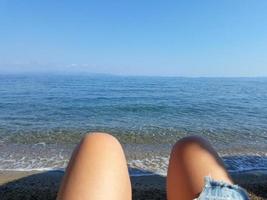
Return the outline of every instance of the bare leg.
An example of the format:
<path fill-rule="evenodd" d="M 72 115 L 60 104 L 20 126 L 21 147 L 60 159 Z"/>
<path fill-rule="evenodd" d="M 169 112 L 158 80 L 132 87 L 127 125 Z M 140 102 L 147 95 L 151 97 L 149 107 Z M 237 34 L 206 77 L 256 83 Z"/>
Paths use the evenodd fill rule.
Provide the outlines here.
<path fill-rule="evenodd" d="M 170 161 L 168 170 L 167 181 L 167 194 L 168 200 L 191 200 L 198 197 L 203 189 L 204 185 L 204 177 L 210 175 L 213 179 L 217 180 L 221 180 L 228 183 L 232 183 L 231 179 L 225 169 L 222 161 L 218 155 L 209 142 L 201 137 L 197 136 L 191 136 L 182 139 L 177 142 L 174 146 L 170 157 Z"/>
<path fill-rule="evenodd" d="M 131 200 L 131 186 L 127 166 L 125 157 L 121 146 L 117 140 L 113 136 L 103 133 L 93 133 L 84 137 L 84 138 L 74 152 L 65 173 L 58 195 L 57 200 Z"/>

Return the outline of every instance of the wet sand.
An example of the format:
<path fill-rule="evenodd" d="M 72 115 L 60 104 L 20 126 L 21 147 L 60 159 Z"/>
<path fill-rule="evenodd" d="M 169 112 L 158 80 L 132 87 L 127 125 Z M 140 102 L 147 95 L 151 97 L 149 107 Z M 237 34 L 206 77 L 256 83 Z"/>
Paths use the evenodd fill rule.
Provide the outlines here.
<path fill-rule="evenodd" d="M 32 171 L 28 172 L 10 171 L 0 171 L 0 200 L 21 200 L 19 199 L 27 200 L 55 200 L 58 189 L 63 172 L 59 171 L 48 171 L 44 172 Z M 166 199 L 165 180 L 167 178 L 159 175 L 149 176 L 131 177 L 133 188 L 133 200 L 151 200 L 153 199 L 162 200 Z M 240 185 L 247 189 L 252 200 L 260 200 L 267 199 L 267 173 L 262 171 L 251 171 L 247 172 L 232 174 L 232 176 L 235 182 Z"/>

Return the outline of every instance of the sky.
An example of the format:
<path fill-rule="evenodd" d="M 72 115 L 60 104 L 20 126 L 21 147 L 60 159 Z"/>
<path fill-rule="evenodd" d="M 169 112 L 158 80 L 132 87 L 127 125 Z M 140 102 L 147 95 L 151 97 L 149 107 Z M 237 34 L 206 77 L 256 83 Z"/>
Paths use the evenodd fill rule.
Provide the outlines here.
<path fill-rule="evenodd" d="M 171 76 L 218 76 L 222 77 L 245 76 L 267 76 L 267 0 L 190 0 L 178 1 L 140 0 L 104 1 L 100 0 L 92 1 L 85 1 L 77 0 L 73 1 L 47 0 L 43 1 L 29 0 L 0 0 L 0 73 L 42 72 L 79 73 L 98 73 L 128 75 Z"/>

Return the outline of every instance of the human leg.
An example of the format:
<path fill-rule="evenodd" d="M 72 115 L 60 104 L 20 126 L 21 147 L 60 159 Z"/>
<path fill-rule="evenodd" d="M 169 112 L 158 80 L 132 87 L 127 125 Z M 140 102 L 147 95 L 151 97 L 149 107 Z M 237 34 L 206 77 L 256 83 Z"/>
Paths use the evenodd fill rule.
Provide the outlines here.
<path fill-rule="evenodd" d="M 107 200 L 105 199 L 114 200 L 131 200 L 131 186 L 125 157 L 121 146 L 117 140 L 113 136 L 103 133 L 92 133 L 85 136 L 75 150 L 69 163 L 58 194 L 57 200 Z"/>
<path fill-rule="evenodd" d="M 204 185 L 204 176 L 211 176 L 215 180 L 220 180 L 232 184 L 232 181 L 224 167 L 224 165 L 222 161 L 216 152 L 208 141 L 201 137 L 197 136 L 190 136 L 182 139 L 177 142 L 174 146 L 171 153 L 169 166 L 168 170 L 167 181 L 167 194 L 168 200 L 191 200 L 195 198 L 199 195 L 203 189 Z"/>

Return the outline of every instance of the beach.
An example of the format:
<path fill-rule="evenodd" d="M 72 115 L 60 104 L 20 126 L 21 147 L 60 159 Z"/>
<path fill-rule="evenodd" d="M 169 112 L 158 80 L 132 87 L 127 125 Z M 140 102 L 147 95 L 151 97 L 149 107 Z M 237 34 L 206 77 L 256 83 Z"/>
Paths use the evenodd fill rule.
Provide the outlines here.
<path fill-rule="evenodd" d="M 60 171 L 30 171 L 26 172 L 18 171 L 0 171 L 0 194 L 1 200 L 21 200 L 19 199 L 28 200 L 55 200 L 59 185 L 64 172 Z M 131 179 L 133 191 L 133 200 L 166 200 L 166 195 L 165 184 L 166 176 L 156 175 L 157 174 L 149 176 L 132 176 Z M 246 188 L 249 193 L 250 198 L 253 200 L 262 200 L 267 199 L 267 171 L 249 171 L 251 172 L 236 173 L 231 175 L 236 183 Z"/>
<path fill-rule="evenodd" d="M 26 75 L 0 76 L 0 179 L 1 187 L 0 194 L 1 200 L 10 199 L 55 199 L 60 180 L 67 165 L 72 152 L 83 136 L 89 132 L 98 131 L 110 133 L 120 141 L 124 149 L 133 183 L 133 199 L 165 199 L 165 180 L 171 148 L 176 141 L 186 136 L 197 135 L 204 137 L 211 143 L 223 160 L 228 171 L 232 173 L 236 182 L 244 187 L 250 192 L 252 199 L 266 199 L 266 184 L 267 158 L 267 139 L 266 135 L 267 127 L 267 78 L 217 78 L 139 77 L 107 76 L 43 75 L 34 76 Z"/>
<path fill-rule="evenodd" d="M 123 165 L 127 164 L 132 184 L 133 200 L 166 200 L 166 177 L 171 177 L 168 181 L 168 186 L 173 187 L 174 193 L 169 192 L 169 196 L 176 196 L 175 190 L 190 188 L 188 194 L 184 191 L 182 199 L 200 191 L 202 176 L 225 177 L 224 169 L 230 174 L 236 184 L 246 189 L 252 200 L 267 200 L 267 22 L 267 1 L 103 1 L 16 1 L 0 0 L 0 194 L 0 200 L 55 200 L 63 175 L 68 168 L 75 173 L 69 180 L 71 191 L 75 191 L 72 184 L 80 183 L 78 190 L 82 189 L 88 171 L 97 176 L 94 180 L 90 174 L 89 184 L 107 184 L 120 170 Z M 223 187 L 204 196 L 234 196 L 234 193 L 225 192 L 222 184 L 217 184 Z M 101 169 L 111 175 L 99 178 L 95 170 Z M 116 138 L 116 141 L 105 135 L 88 136 L 95 133 L 104 133 Z M 203 177 L 207 184 L 216 184 Z M 123 188 L 114 184 L 114 188 Z M 121 173 L 123 178 L 126 173 Z"/>

